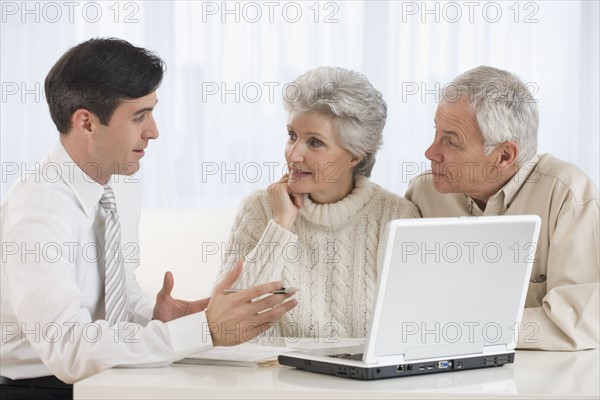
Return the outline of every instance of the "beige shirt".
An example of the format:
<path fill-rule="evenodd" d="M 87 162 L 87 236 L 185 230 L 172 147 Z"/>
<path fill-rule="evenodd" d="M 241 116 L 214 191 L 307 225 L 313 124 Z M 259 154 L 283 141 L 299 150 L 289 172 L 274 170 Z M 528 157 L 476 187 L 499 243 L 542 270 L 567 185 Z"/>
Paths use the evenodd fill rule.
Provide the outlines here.
<path fill-rule="evenodd" d="M 440 194 L 433 187 L 431 174 L 427 172 L 413 179 L 405 196 L 416 204 L 424 217 L 434 217 L 535 214 L 541 217 L 542 224 L 523 316 L 521 322 L 518 347 L 524 349 L 565 350 L 579 350 L 599 347 L 600 305 L 600 265 L 599 248 L 600 202 L 598 190 L 587 176 L 572 164 L 559 160 L 548 154 L 544 154 L 524 164 L 508 183 L 488 200 L 485 211 L 481 210 L 471 198 L 463 194 Z"/>

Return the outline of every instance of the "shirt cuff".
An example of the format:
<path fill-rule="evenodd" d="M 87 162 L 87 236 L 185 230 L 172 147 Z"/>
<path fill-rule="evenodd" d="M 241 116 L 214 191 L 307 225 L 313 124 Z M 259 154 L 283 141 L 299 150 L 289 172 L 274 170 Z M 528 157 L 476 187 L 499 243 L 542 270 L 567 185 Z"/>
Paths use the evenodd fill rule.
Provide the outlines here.
<path fill-rule="evenodd" d="M 525 308 L 523 314 L 519 328 L 519 332 L 517 348 L 522 350 L 527 349 L 558 351 L 571 351 L 576 350 L 574 343 L 549 319 L 542 307 L 537 307 L 533 308 Z"/>
<path fill-rule="evenodd" d="M 139 308 L 134 314 L 132 318 L 134 323 L 137 323 L 143 326 L 147 326 L 148 322 L 152 320 L 154 307 L 152 304 L 148 304 Z"/>
<path fill-rule="evenodd" d="M 189 355 L 196 352 L 211 350 L 213 345 L 208 323 L 204 311 L 179 318 L 166 323 L 173 350 L 174 357 L 178 360 L 184 358 Z"/>

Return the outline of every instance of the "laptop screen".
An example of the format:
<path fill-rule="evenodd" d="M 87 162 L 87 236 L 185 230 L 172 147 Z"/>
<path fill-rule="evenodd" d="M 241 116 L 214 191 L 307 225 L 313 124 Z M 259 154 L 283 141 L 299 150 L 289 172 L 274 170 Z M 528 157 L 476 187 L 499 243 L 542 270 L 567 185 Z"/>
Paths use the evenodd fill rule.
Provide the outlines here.
<path fill-rule="evenodd" d="M 395 220 L 389 223 L 382 263 L 379 268 L 379 283 L 371 330 L 367 342 L 365 361 L 387 356 L 404 355 L 405 360 L 481 353 L 484 346 L 500 346 L 506 349 L 514 349 L 535 253 L 540 220 L 537 216 L 502 216 L 498 217 L 474 217 Z"/>

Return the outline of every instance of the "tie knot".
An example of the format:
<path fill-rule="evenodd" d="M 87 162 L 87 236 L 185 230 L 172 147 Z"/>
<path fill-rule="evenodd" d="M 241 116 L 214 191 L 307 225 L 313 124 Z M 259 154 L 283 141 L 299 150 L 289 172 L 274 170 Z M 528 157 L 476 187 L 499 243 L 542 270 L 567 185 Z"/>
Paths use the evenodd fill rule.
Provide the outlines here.
<path fill-rule="evenodd" d="M 116 211 L 116 203 L 113 191 L 111 187 L 107 185 L 104 188 L 104 192 L 100 200 L 100 202 L 105 212 L 107 213 L 111 211 Z"/>

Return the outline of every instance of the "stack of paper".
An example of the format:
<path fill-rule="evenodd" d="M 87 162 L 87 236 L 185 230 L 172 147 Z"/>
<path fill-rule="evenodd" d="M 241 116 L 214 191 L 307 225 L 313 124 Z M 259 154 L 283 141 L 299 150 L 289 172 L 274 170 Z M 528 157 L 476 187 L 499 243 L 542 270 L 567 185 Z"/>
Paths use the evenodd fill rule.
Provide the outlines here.
<path fill-rule="evenodd" d="M 293 349 L 283 347 L 263 346 L 256 344 L 247 343 L 230 347 L 217 347 L 209 351 L 195 353 L 176 363 L 189 364 L 204 364 L 217 365 L 240 366 L 268 366 L 277 364 L 277 356 L 285 352 L 293 351 Z"/>
<path fill-rule="evenodd" d="M 255 343 L 245 343 L 240 345 L 228 347 L 217 347 L 209 351 L 195 353 L 177 362 L 183 364 L 201 364 L 235 366 L 269 366 L 278 364 L 277 357 L 281 354 L 293 351 L 301 351 L 331 347 L 341 347 L 359 345 L 366 343 L 364 338 L 325 339 L 321 338 L 279 338 L 282 346 L 284 345 L 287 347 L 281 347 L 262 345 Z"/>

